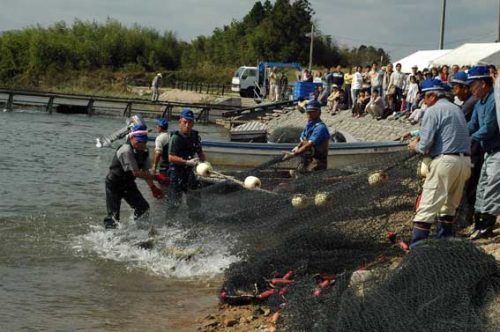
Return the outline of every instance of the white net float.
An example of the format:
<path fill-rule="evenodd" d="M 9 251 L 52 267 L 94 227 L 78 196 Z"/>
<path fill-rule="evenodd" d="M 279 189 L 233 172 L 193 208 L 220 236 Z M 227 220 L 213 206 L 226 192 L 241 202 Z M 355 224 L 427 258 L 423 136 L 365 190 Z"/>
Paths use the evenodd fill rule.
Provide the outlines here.
<path fill-rule="evenodd" d="M 245 178 L 244 183 L 244 187 L 248 189 L 253 189 L 262 187 L 261 186 L 261 180 L 258 178 L 254 176 L 249 176 Z"/>
<path fill-rule="evenodd" d="M 377 186 L 387 182 L 388 178 L 388 176 L 385 172 L 379 171 L 374 173 L 373 173 L 368 177 L 368 181 L 369 185 L 373 186 Z"/>
<path fill-rule="evenodd" d="M 210 176 L 210 174 L 213 170 L 213 169 L 210 163 L 206 162 L 205 162 L 198 164 L 196 167 L 196 172 L 199 176 L 206 177 Z"/>

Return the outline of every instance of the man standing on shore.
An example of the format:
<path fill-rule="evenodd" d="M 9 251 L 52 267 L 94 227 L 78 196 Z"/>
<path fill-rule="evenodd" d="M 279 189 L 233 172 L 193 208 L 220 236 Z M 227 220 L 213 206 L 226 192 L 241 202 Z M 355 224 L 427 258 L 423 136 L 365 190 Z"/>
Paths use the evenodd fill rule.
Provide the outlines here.
<path fill-rule="evenodd" d="M 372 93 L 375 89 L 378 93 L 378 96 L 382 96 L 382 85 L 384 73 L 379 69 L 378 65 L 375 61 L 372 65 L 371 72 L 370 70 L 369 74 L 371 85 L 371 91 Z"/>
<path fill-rule="evenodd" d="M 471 92 L 479 101 L 475 104 L 471 119 L 468 125 L 472 140 L 480 143 L 485 153 L 476 195 L 475 210 L 475 225 L 474 232 L 469 236 L 472 240 L 494 236 L 493 232 L 495 225 L 497 216 L 500 215 L 500 133 L 497 121 L 495 99 L 493 85 L 493 79 L 490 75 L 489 66 L 473 66 L 468 73 L 468 79 L 473 81 L 470 86 Z"/>
<path fill-rule="evenodd" d="M 198 131 L 193 130 L 194 120 L 194 114 L 190 109 L 184 108 L 180 114 L 179 125 L 179 130 L 174 133 L 170 139 L 168 160 L 170 164 L 169 169 L 170 180 L 169 195 L 167 203 L 170 211 L 174 211 L 178 209 L 181 203 L 183 193 L 186 195 L 190 218 L 196 219 L 199 215 L 201 204 L 201 197 L 198 189 L 200 185 L 194 173 L 193 168 L 200 162 L 205 161 L 205 155 L 202 149 L 200 137 Z"/>
<path fill-rule="evenodd" d="M 341 89 L 344 83 L 344 74 L 342 71 L 342 67 L 339 65 L 337 65 L 335 69 L 331 74 L 331 80 L 330 80 L 332 85 L 336 84 L 338 88 Z"/>
<path fill-rule="evenodd" d="M 269 97 L 270 101 L 275 102 L 279 101 L 279 92 L 278 77 L 277 68 L 273 67 L 269 75 L 269 86 L 270 90 Z"/>
<path fill-rule="evenodd" d="M 481 166 L 482 167 L 484 152 L 479 142 L 471 140 L 471 161 L 473 165 L 471 175 L 466 185 L 463 199 L 459 211 L 457 221 L 464 226 L 472 225 L 472 220 L 474 213 L 474 208 L 476 196 L 476 191 L 480 175 Z M 470 93 L 470 85 L 473 81 L 469 81 L 467 73 L 461 71 L 455 73 L 449 83 L 451 84 L 453 94 L 460 104 L 461 102 L 461 108 L 467 122 L 471 120 L 474 107 L 478 99 Z"/>
<path fill-rule="evenodd" d="M 465 183 L 470 175 L 470 140 L 465 119 L 459 107 L 447 100 L 443 83 L 436 79 L 430 79 L 422 82 L 421 89 L 424 94 L 424 101 L 428 107 L 424 115 L 420 132 L 420 137 L 410 142 L 408 146 L 409 150 L 429 156 L 432 160 L 429 167 L 430 171 L 425 180 L 419 206 L 414 217 L 412 235 L 410 245 L 411 249 L 420 241 L 428 238 L 431 226 L 437 216 L 437 237 L 441 238 L 453 236 L 453 224 L 457 208 L 461 200 Z"/>
<path fill-rule="evenodd" d="M 152 89 L 152 96 L 151 98 L 152 102 L 158 102 L 159 100 L 159 89 L 161 85 L 162 75 L 161 73 L 157 73 L 152 82 L 151 91 Z"/>
<path fill-rule="evenodd" d="M 146 148 L 146 143 L 148 138 L 146 126 L 140 125 L 135 125 L 129 134 L 129 141 L 125 144 L 118 148 L 109 168 L 109 172 L 105 180 L 107 210 L 108 214 L 104 221 L 105 228 L 116 228 L 120 218 L 120 214 L 121 200 L 124 199 L 131 206 L 134 211 L 134 219 L 137 220 L 149 210 L 149 205 L 138 189 L 135 180 L 138 177 L 144 179 L 149 186 L 154 197 L 159 199 L 164 197 L 162 190 L 156 187 L 153 182 L 153 178 L 149 170 L 150 166 L 149 154 Z"/>
<path fill-rule="evenodd" d="M 287 152 L 282 160 L 290 159 L 297 156 L 302 156 L 302 160 L 297 169 L 298 172 L 303 174 L 326 169 L 327 165 L 328 148 L 330 136 L 328 129 L 324 123 L 320 118 L 321 114 L 321 106 L 319 102 L 314 100 L 307 103 L 306 112 L 308 121 L 300 137 L 300 142 L 291 152 Z"/>

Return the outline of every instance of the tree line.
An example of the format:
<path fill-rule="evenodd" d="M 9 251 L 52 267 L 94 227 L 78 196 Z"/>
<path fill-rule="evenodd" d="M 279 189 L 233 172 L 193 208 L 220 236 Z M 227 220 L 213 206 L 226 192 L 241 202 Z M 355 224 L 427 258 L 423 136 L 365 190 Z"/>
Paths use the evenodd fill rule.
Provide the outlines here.
<path fill-rule="evenodd" d="M 15 82 L 21 82 L 25 85 L 36 85 L 41 80 L 51 77 L 98 70 L 118 71 L 138 75 L 156 71 L 169 72 L 174 76 L 203 81 L 227 82 L 233 70 L 242 65 L 255 65 L 259 60 L 271 61 L 309 63 L 309 36 L 314 12 L 308 0 L 278 0 L 273 4 L 267 0 L 256 2 L 248 14 L 240 20 L 234 20 L 228 25 L 215 29 L 210 36 L 199 36 L 189 43 L 179 39 L 174 32 L 168 31 L 161 33 L 153 29 L 137 25 L 128 27 L 110 18 L 104 23 L 76 20 L 71 24 L 59 22 L 47 27 L 33 26 L 20 30 L 3 32 L 0 36 L 0 82 L 4 85 Z M 339 64 L 346 66 L 370 64 L 383 58 L 386 62 L 390 58 L 383 49 L 363 45 L 357 48 L 340 47 L 332 36 L 324 35 L 320 32 L 314 39 L 314 49 L 313 66 L 328 67 Z"/>

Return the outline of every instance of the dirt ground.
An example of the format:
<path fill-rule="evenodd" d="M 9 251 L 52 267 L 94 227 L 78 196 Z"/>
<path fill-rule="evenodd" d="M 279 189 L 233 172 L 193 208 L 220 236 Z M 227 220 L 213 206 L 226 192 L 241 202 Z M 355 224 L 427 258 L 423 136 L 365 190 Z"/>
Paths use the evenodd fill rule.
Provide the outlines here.
<path fill-rule="evenodd" d="M 279 313 L 274 312 L 266 306 L 257 304 L 251 305 L 233 306 L 225 304 L 219 304 L 212 313 L 198 319 L 199 325 L 198 330 L 205 332 L 213 332 L 226 331 L 243 332 L 250 331 L 271 332 L 276 331 L 276 321 L 279 320 Z M 382 241 L 388 241 L 387 236 L 387 232 L 391 231 L 399 234 L 408 234 L 411 230 L 411 219 L 413 215 L 413 211 L 404 211 L 377 218 L 371 221 L 363 220 L 351 221 L 340 226 L 340 228 L 348 232 L 349 229 L 354 228 L 368 232 L 376 232 Z M 500 262 L 500 226 L 497 226 L 496 232 L 497 236 L 491 239 L 485 240 L 480 240 L 476 242 L 485 252 L 494 256 Z M 500 323 L 500 296 L 497 296 L 485 310 L 486 315 L 490 321 Z M 402 257 L 400 256 L 388 257 L 391 270 L 397 268 Z M 471 231 L 471 227 L 460 231 L 456 236 L 464 236 Z M 380 202 L 382 204 L 391 202 Z"/>
<path fill-rule="evenodd" d="M 241 103 L 242 107 L 249 107 L 257 105 L 252 98 L 242 98 L 235 94 L 227 94 L 223 96 L 219 96 L 210 94 L 200 93 L 192 91 L 176 89 L 172 89 L 160 89 L 160 101 L 172 101 L 176 102 L 197 103 L 217 103 L 225 99 L 230 98 L 237 98 L 241 99 Z M 137 94 L 139 96 L 147 96 L 151 95 L 151 89 L 148 87 L 130 87 L 130 92 Z"/>

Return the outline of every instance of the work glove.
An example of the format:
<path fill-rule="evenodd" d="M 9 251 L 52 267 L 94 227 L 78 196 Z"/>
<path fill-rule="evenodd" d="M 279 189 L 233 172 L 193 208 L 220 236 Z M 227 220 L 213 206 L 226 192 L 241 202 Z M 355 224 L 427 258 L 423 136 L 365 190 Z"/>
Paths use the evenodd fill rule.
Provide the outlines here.
<path fill-rule="evenodd" d="M 300 147 L 296 146 L 290 151 L 293 153 L 297 152 L 299 148 Z"/>
<path fill-rule="evenodd" d="M 154 197 L 158 199 L 160 199 L 164 197 L 164 194 L 162 190 L 154 185 L 153 184 L 150 188 L 153 196 Z"/>
<path fill-rule="evenodd" d="M 199 158 L 193 158 L 186 161 L 186 166 L 193 167 L 195 167 L 199 162 Z"/>

